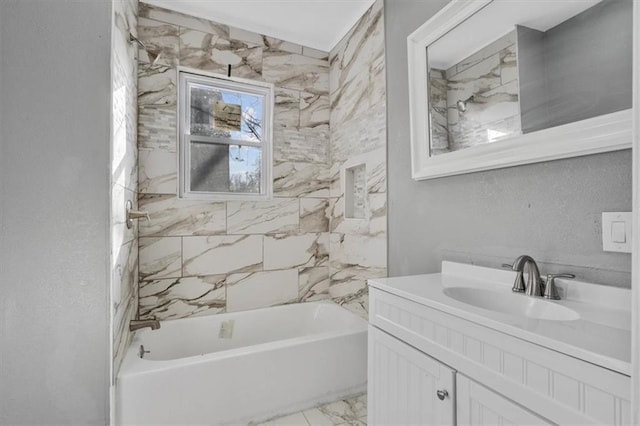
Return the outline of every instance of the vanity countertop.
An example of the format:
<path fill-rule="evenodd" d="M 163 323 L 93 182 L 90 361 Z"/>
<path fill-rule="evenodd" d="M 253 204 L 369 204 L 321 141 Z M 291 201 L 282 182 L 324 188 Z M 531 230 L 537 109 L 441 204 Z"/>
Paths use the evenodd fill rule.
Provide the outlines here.
<path fill-rule="evenodd" d="M 441 273 L 388 278 L 370 279 L 369 286 L 504 333 L 629 376 L 631 371 L 631 290 L 593 284 L 572 280 L 555 279 L 562 299 L 556 302 L 535 297 L 546 303 L 560 304 L 577 312 L 580 318 L 571 320 L 548 320 L 531 318 L 523 315 L 512 315 L 482 308 L 459 301 L 445 294 L 445 288 L 461 287 L 511 293 L 511 286 L 515 278 L 516 272 L 443 261 Z M 523 294 L 516 294 L 517 297 L 528 298 Z"/>

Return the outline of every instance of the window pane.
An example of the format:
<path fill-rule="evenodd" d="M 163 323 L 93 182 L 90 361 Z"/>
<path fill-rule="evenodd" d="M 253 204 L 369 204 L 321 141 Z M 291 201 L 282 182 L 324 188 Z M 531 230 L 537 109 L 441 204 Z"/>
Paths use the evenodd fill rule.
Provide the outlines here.
<path fill-rule="evenodd" d="M 191 191 L 204 192 L 234 192 L 260 194 L 261 168 L 261 148 L 221 144 L 191 142 L 191 151 L 190 187 Z"/>
<path fill-rule="evenodd" d="M 264 97 L 260 95 L 249 94 L 197 84 L 190 84 L 190 134 L 212 137 L 221 137 L 254 142 L 262 142 L 263 132 L 262 126 Z"/>

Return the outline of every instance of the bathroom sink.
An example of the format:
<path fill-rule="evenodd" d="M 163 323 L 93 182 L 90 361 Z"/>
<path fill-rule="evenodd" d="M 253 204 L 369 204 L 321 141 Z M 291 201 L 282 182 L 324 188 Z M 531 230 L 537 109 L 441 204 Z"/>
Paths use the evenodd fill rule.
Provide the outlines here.
<path fill-rule="evenodd" d="M 562 321 L 578 320 L 580 316 L 576 311 L 561 305 L 539 298 L 530 297 L 523 294 L 493 291 L 479 288 L 467 287 L 447 287 L 443 289 L 444 294 L 458 301 L 484 309 L 516 316 L 524 316 L 535 319 Z"/>

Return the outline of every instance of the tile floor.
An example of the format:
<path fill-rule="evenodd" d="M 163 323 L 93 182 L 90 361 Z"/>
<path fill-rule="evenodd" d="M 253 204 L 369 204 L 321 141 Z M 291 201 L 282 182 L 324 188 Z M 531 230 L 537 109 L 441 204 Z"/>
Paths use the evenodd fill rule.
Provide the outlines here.
<path fill-rule="evenodd" d="M 301 426 L 332 426 L 343 425 L 366 426 L 367 418 L 367 395 L 363 394 L 352 398 L 338 401 L 315 408 L 302 411 L 289 415 L 271 420 L 255 426 L 278 426 L 282 425 Z"/>

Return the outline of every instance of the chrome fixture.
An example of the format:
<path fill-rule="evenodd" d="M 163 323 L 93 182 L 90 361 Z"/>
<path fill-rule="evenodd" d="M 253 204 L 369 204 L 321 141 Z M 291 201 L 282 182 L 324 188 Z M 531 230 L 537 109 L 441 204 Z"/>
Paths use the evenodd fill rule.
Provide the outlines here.
<path fill-rule="evenodd" d="M 140 345 L 140 348 L 138 353 L 140 358 L 144 358 L 144 355 L 151 352 L 150 350 L 145 350 L 144 345 Z"/>
<path fill-rule="evenodd" d="M 150 216 L 148 212 L 144 211 L 136 211 L 132 210 L 133 206 L 131 200 L 127 200 L 126 205 L 126 225 L 129 230 L 133 227 L 133 219 L 141 219 L 146 218 L 147 221 L 150 222 Z"/>
<path fill-rule="evenodd" d="M 448 397 L 449 395 L 447 390 L 437 390 L 436 394 L 437 396 L 441 401 Z"/>
<path fill-rule="evenodd" d="M 566 273 L 560 274 L 547 274 L 546 285 L 541 278 L 539 270 L 534 259 L 527 255 L 521 255 L 516 259 L 512 265 L 504 264 L 502 266 L 517 272 L 512 291 L 517 292 L 523 292 L 527 295 L 541 297 L 554 300 L 559 300 L 560 298 L 555 285 L 555 278 L 575 278 L 575 275 Z M 526 285 L 524 279 L 524 272 L 526 268 L 528 273 Z"/>
<path fill-rule="evenodd" d="M 575 278 L 575 274 L 547 274 L 546 284 L 543 296 L 548 299 L 556 300 L 560 299 L 555 283 L 555 278 Z"/>
<path fill-rule="evenodd" d="M 135 43 L 141 48 L 146 51 L 147 49 L 146 45 L 136 37 L 133 34 L 129 33 L 129 42 L 131 43 Z"/>
<path fill-rule="evenodd" d="M 130 321 L 129 330 L 131 331 L 135 331 L 144 328 L 149 327 L 153 330 L 156 330 L 160 328 L 160 323 L 158 320 L 154 319 L 150 319 L 146 320 L 132 320 Z"/>
<path fill-rule="evenodd" d="M 518 272 L 511 291 L 518 292 L 523 292 L 528 295 L 533 296 L 542 296 L 544 288 L 537 265 L 533 258 L 527 255 L 521 255 L 516 259 L 512 265 L 504 264 L 503 267 L 510 267 L 512 270 Z M 525 285 L 523 273 L 526 267 L 528 274 L 526 285 Z"/>
<path fill-rule="evenodd" d="M 160 56 L 160 52 L 159 51 L 155 51 L 155 52 L 148 48 L 143 42 L 133 35 L 134 34 L 129 33 L 129 42 L 133 44 L 133 43 L 137 44 L 139 48 L 143 49 L 147 54 L 151 65 L 155 65 L 158 60 Z"/>
<path fill-rule="evenodd" d="M 467 105 L 470 101 L 472 103 L 476 102 L 476 98 L 477 98 L 475 94 L 473 94 L 464 100 L 457 100 L 456 105 L 456 109 L 461 113 L 465 113 L 467 109 Z"/>

